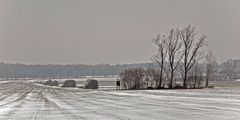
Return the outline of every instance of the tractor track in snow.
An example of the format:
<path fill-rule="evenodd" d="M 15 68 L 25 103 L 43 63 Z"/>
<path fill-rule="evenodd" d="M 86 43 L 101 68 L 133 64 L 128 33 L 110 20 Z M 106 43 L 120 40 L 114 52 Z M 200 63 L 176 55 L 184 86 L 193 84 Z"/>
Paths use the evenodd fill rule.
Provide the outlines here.
<path fill-rule="evenodd" d="M 91 111 L 92 114 L 98 115 L 104 117 L 104 116 L 107 117 L 113 118 L 121 120 L 126 120 L 130 119 L 123 116 L 118 116 L 106 111 L 107 110 L 98 110 L 90 109 L 92 107 L 100 107 L 104 108 L 104 106 L 107 106 L 107 108 L 112 108 L 114 107 L 110 104 L 101 104 L 97 103 L 98 101 L 97 99 L 93 99 L 97 102 L 92 102 L 89 100 L 88 100 L 81 98 L 82 96 L 77 95 L 76 92 L 63 92 L 59 93 L 55 91 L 54 94 L 57 99 L 61 99 L 63 103 L 67 105 L 76 109 L 83 109 L 87 111 Z M 75 98 L 73 99 L 68 99 L 70 98 Z M 88 108 L 89 106 L 90 108 Z"/>

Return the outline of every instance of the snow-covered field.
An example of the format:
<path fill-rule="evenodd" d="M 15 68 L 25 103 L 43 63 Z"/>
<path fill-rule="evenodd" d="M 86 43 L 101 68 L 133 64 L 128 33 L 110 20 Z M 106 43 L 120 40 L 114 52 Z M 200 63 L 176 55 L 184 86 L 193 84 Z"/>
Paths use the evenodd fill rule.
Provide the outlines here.
<path fill-rule="evenodd" d="M 9 82 L 4 82 L 0 84 L 0 119 L 5 120 L 75 120 L 131 120 L 240 120 L 240 88 L 221 88 L 213 89 L 191 90 L 165 90 L 131 91 L 100 90 L 87 90 L 76 88 L 72 88 L 48 87 L 31 83 Z"/>

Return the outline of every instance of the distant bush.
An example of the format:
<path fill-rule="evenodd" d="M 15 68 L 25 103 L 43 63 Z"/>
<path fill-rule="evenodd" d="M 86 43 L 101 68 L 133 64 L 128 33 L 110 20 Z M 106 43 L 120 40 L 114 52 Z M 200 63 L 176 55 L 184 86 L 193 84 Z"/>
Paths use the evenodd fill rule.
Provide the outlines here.
<path fill-rule="evenodd" d="M 61 86 L 64 87 L 76 87 L 76 82 L 73 80 L 67 80 L 63 82 L 65 83 Z"/>
<path fill-rule="evenodd" d="M 174 89 L 183 89 L 184 87 L 180 85 L 177 84 L 177 85 L 172 88 Z"/>
<path fill-rule="evenodd" d="M 147 87 L 146 89 L 151 90 L 155 89 L 152 87 Z"/>
<path fill-rule="evenodd" d="M 210 85 L 206 88 L 211 88 L 212 89 L 216 87 L 214 85 Z"/>

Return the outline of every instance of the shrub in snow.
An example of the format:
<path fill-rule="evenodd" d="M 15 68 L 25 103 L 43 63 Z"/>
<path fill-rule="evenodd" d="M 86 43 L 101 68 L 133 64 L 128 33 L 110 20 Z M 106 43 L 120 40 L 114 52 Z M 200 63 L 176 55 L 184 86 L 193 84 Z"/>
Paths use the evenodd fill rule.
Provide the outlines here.
<path fill-rule="evenodd" d="M 134 90 L 141 89 L 145 88 L 146 83 L 144 77 L 145 74 L 145 70 L 141 68 L 129 68 L 131 69 L 126 69 L 120 73 L 120 78 L 121 88 L 123 89 L 127 89 Z"/>
<path fill-rule="evenodd" d="M 64 82 L 64 83 L 62 87 L 76 87 L 76 82 L 73 80 L 67 80 L 65 81 Z"/>
<path fill-rule="evenodd" d="M 87 89 L 98 89 L 98 81 L 97 80 L 89 79 L 85 82 L 85 84 L 84 88 Z"/>
<path fill-rule="evenodd" d="M 175 89 L 183 89 L 184 87 L 179 84 L 177 84 L 172 88 Z"/>
<path fill-rule="evenodd" d="M 206 88 L 211 88 L 211 89 L 215 88 L 214 85 L 210 85 Z"/>
<path fill-rule="evenodd" d="M 147 87 L 146 89 L 151 90 L 155 89 L 152 87 Z"/>

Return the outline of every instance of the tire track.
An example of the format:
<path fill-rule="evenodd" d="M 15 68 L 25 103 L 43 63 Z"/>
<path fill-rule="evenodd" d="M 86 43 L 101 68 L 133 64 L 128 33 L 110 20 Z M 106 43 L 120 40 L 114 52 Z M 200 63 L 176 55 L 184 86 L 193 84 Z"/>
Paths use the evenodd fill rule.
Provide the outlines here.
<path fill-rule="evenodd" d="M 94 99 L 94 102 L 90 101 L 92 100 L 86 100 L 79 98 L 83 96 L 76 95 L 74 92 L 64 92 L 58 93 L 60 92 L 56 92 L 53 94 L 57 95 L 53 97 L 57 97 L 55 98 L 59 99 L 65 103 L 66 104 L 77 109 L 81 108 L 87 110 L 92 112 L 90 113 L 94 113 L 94 115 L 98 115 L 102 116 L 103 115 L 108 118 L 113 118 L 121 120 L 129 120 L 129 118 L 128 118 L 123 115 L 119 116 L 120 115 L 116 115 L 110 112 L 109 113 L 107 109 L 106 110 L 102 110 L 96 109 L 98 110 L 93 109 L 89 109 L 92 107 L 107 108 L 115 109 L 119 109 L 118 108 L 114 108 L 113 104 L 106 104 L 106 102 L 99 103 L 101 102 L 97 99 L 91 98 Z M 83 105 L 79 106 L 79 104 L 80 103 Z M 88 96 L 89 97 L 91 97 L 89 93 Z M 133 106 L 127 106 L 130 107 L 135 107 Z M 73 99 L 68 99 L 70 98 L 75 98 Z M 125 115 L 127 114 L 126 112 Z"/>
<path fill-rule="evenodd" d="M 85 119 L 85 118 L 78 116 L 76 116 L 76 115 L 72 113 L 68 110 L 60 106 L 52 100 L 51 100 L 46 97 L 42 98 L 44 99 L 44 103 L 45 107 L 50 108 L 52 108 L 58 111 L 63 115 L 67 115 L 68 117 L 66 118 L 71 119 L 69 118 L 77 120 L 81 119 Z"/>
<path fill-rule="evenodd" d="M 33 90 L 33 88 L 30 88 L 30 89 L 28 88 L 21 91 L 20 93 L 22 93 L 22 94 L 20 95 L 20 97 L 12 101 L 9 101 L 9 102 L 0 105 L 0 107 L 3 107 L 7 105 L 9 105 L 18 102 L 24 99 L 27 97 L 29 93 L 31 93 L 32 90 Z M 26 90 L 26 92 L 23 92 L 24 91 Z M 16 95 L 17 93 L 15 93 Z M 23 93 L 22 92 L 23 92 Z"/>

